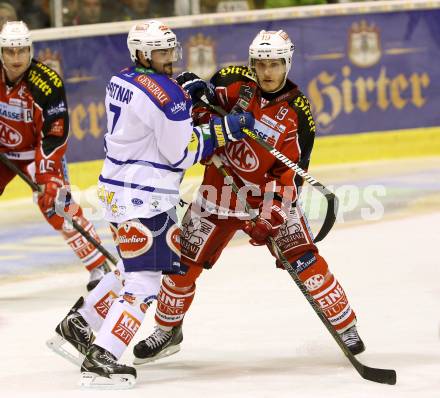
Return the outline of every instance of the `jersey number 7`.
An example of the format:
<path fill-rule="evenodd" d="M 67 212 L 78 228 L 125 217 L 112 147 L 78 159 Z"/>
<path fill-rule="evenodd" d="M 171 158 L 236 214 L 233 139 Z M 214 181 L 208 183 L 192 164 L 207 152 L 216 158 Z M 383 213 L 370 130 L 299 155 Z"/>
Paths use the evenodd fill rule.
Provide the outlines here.
<path fill-rule="evenodd" d="M 120 116 L 121 111 L 121 107 L 118 106 L 111 103 L 109 105 L 110 112 L 114 113 L 113 121 L 112 124 L 112 128 L 110 134 L 112 134 L 114 130 L 116 124 Z"/>

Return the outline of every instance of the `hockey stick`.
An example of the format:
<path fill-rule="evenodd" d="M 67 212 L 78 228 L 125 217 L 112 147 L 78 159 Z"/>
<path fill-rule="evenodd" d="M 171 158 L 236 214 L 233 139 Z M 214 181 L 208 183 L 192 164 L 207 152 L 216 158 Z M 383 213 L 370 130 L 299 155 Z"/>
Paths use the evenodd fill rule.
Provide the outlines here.
<path fill-rule="evenodd" d="M 325 218 L 320 230 L 314 239 L 315 243 L 322 241 L 325 238 L 332 228 L 335 222 L 338 208 L 338 200 L 334 193 L 317 180 L 279 151 L 261 138 L 254 132 L 246 128 L 241 130 L 248 136 L 254 140 L 285 165 L 295 172 L 316 189 L 324 195 L 327 201 L 327 210 Z M 201 102 L 212 110 L 224 117 L 227 113 L 224 109 L 218 106 L 211 104 L 204 94 L 200 96 Z"/>
<path fill-rule="evenodd" d="M 76 221 L 67 213 L 64 210 L 64 206 L 56 202 L 55 205 L 55 212 L 65 218 L 67 221 L 71 223 L 75 230 L 76 230 L 90 243 L 108 259 L 113 265 L 117 264 L 118 260 L 108 251 L 89 233 Z M 41 193 L 42 191 L 40 186 L 34 182 L 18 167 L 2 153 L 0 153 L 0 161 L 7 167 L 18 175 L 34 190 Z"/>
<path fill-rule="evenodd" d="M 364 379 L 379 383 L 394 385 L 396 384 L 396 370 L 375 368 L 369 367 L 359 362 L 343 342 L 339 334 L 324 314 L 321 308 L 316 302 L 303 283 L 300 279 L 294 268 L 286 258 L 275 241 L 273 237 L 267 238 L 273 251 L 281 262 L 300 290 L 314 310 L 350 362 L 358 372 Z M 230 174 L 225 168 L 220 158 L 215 154 L 211 160 L 221 174 L 226 178 L 232 189 L 244 206 L 246 211 L 249 213 L 251 209 L 245 197 L 242 196 L 237 186 L 233 181 Z"/>

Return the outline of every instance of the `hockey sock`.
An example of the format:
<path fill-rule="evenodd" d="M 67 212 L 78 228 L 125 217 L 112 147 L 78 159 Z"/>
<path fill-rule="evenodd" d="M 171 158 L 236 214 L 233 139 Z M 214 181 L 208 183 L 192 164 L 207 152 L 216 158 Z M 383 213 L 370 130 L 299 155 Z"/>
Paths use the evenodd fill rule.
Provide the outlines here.
<path fill-rule="evenodd" d="M 69 231 L 62 228 L 61 232 L 68 245 L 69 245 L 82 262 L 86 269 L 90 271 L 104 263 L 105 259 L 104 255 L 95 248 L 84 236 L 74 229 Z M 100 240 L 92 224 L 80 214 L 79 216 L 75 216 L 75 220 L 93 237 L 100 243 Z"/>
<path fill-rule="evenodd" d="M 181 323 L 193 300 L 195 293 L 196 286 L 193 283 L 188 289 L 181 288 L 177 288 L 171 277 L 167 276 L 163 278 L 161 287 L 158 295 L 155 319 L 159 326 L 165 330 L 170 330 L 172 327 Z"/>
<path fill-rule="evenodd" d="M 161 275 L 161 271 L 141 271 L 126 273 L 125 283 L 124 287 L 120 290 L 119 295 L 115 300 L 108 313 L 102 325 L 94 344 L 98 345 L 111 353 L 118 359 L 119 359 L 139 328 L 145 316 L 146 311 L 151 302 L 156 298 L 160 285 Z"/>
<path fill-rule="evenodd" d="M 87 296 L 84 304 L 78 311 L 92 328 L 94 331 L 98 331 L 107 315 L 110 308 L 117 297 L 123 286 L 121 277 L 117 275 L 118 271 L 106 273 L 99 283 Z"/>
<path fill-rule="evenodd" d="M 356 324 L 356 316 L 349 303 L 345 293 L 342 287 L 334 276 L 330 271 L 326 262 L 318 253 L 308 252 L 292 263 L 299 277 L 323 311 L 326 317 L 339 333 L 341 333 Z"/>

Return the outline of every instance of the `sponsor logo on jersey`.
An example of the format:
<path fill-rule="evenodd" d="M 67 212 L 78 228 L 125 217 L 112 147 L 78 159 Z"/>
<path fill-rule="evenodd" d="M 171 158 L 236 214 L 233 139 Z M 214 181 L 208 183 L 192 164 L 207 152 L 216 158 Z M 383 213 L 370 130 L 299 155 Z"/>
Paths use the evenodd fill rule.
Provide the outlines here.
<path fill-rule="evenodd" d="M 307 120 L 309 125 L 310 132 L 315 132 L 316 128 L 314 120 L 310 109 L 310 104 L 306 97 L 304 96 L 300 96 L 295 99 L 294 103 L 299 109 L 303 110 L 305 115 L 307 116 Z"/>
<path fill-rule="evenodd" d="M 20 98 L 25 99 L 25 95 L 27 90 L 26 91 L 26 86 L 24 85 L 22 85 L 18 91 L 17 93 Z M 12 101 L 11 102 L 12 104 Z"/>
<path fill-rule="evenodd" d="M 258 120 L 256 120 L 255 123 L 253 131 L 262 139 L 272 146 L 275 146 L 278 141 L 280 137 L 280 132 L 273 129 L 262 123 Z"/>
<path fill-rule="evenodd" d="M 123 342 L 124 344 L 128 346 L 141 324 L 141 322 L 127 311 L 124 311 L 116 323 L 111 332 L 115 336 Z"/>
<path fill-rule="evenodd" d="M 324 281 L 324 276 L 321 274 L 316 274 L 309 278 L 304 282 L 304 284 L 309 291 L 314 291 L 318 289 L 323 285 Z"/>
<path fill-rule="evenodd" d="M 316 258 L 313 254 L 309 252 L 304 255 L 295 262 L 292 264 L 295 268 L 296 272 L 299 274 L 308 268 L 315 263 L 316 263 L 317 259 Z"/>
<path fill-rule="evenodd" d="M 52 136 L 61 137 L 63 136 L 65 131 L 64 124 L 64 119 L 57 119 L 57 120 L 53 122 L 50 129 L 48 133 L 48 135 Z"/>
<path fill-rule="evenodd" d="M 119 225 L 118 230 L 118 239 L 120 252 L 123 258 L 132 258 L 137 257 L 147 252 L 151 247 L 153 243 L 153 236 L 150 230 L 144 225 L 138 221 L 134 220 L 131 220 Z"/>
<path fill-rule="evenodd" d="M 175 114 L 179 112 L 187 110 L 186 109 L 186 101 L 182 101 L 178 103 L 174 103 L 172 107 L 171 106 L 171 111 L 174 115 Z"/>
<path fill-rule="evenodd" d="M 220 70 L 219 73 L 222 76 L 226 76 L 232 74 L 236 74 L 240 75 L 245 76 L 255 81 L 255 77 L 251 70 L 247 67 L 235 66 L 229 66 Z"/>
<path fill-rule="evenodd" d="M 161 105 L 164 105 L 170 102 L 170 98 L 161 86 L 160 86 L 152 79 L 148 76 L 143 74 L 138 76 L 133 80 L 142 86 L 154 97 L 158 100 Z"/>
<path fill-rule="evenodd" d="M 144 202 L 140 199 L 138 198 L 132 198 L 131 201 L 133 205 L 133 206 L 137 207 L 142 206 Z"/>
<path fill-rule="evenodd" d="M 181 252 L 181 248 L 180 239 L 181 232 L 180 228 L 176 225 L 172 225 L 168 230 L 166 235 L 166 239 L 167 243 L 170 248 L 176 255 L 180 256 Z"/>
<path fill-rule="evenodd" d="M 57 73 L 46 65 L 40 62 L 36 63 L 36 67 L 40 69 L 43 73 L 45 76 L 49 77 L 49 81 L 51 81 L 55 87 L 59 88 L 62 87 L 63 83 L 61 79 Z"/>
<path fill-rule="evenodd" d="M 0 143 L 5 146 L 11 148 L 15 147 L 19 145 L 20 145 L 23 140 L 23 136 L 16 130 L 2 121 L 0 121 Z"/>
<path fill-rule="evenodd" d="M 49 96 L 53 91 L 50 85 L 47 81 L 41 74 L 36 71 L 32 69 L 31 69 L 28 77 L 30 82 L 46 96 Z"/>
<path fill-rule="evenodd" d="M 282 133 L 284 133 L 286 129 L 286 127 L 282 124 L 278 122 L 266 115 L 264 115 L 261 117 L 261 121 L 270 127 L 279 131 Z"/>
<path fill-rule="evenodd" d="M 157 296 L 155 295 L 151 295 L 144 299 L 144 300 L 140 305 L 140 310 L 144 313 L 146 313 L 147 310 L 153 302 L 153 301 L 157 299 Z"/>
<path fill-rule="evenodd" d="M 106 295 L 101 298 L 94 306 L 95 309 L 99 316 L 104 319 L 107 315 L 110 308 L 117 295 L 114 291 L 109 291 Z"/>
<path fill-rule="evenodd" d="M 191 212 L 187 212 L 182 221 L 182 229 L 180 237 L 181 251 L 184 256 L 196 261 L 199 257 L 201 251 L 211 235 L 215 228 L 215 224 L 206 219 L 191 218 Z"/>
<path fill-rule="evenodd" d="M 133 305 L 135 303 L 136 299 L 136 297 L 130 293 L 125 293 L 122 297 L 123 300 L 121 302 L 125 301 L 130 304 Z"/>
<path fill-rule="evenodd" d="M 151 195 L 150 202 L 150 211 L 158 213 L 162 211 L 162 205 L 161 207 L 162 197 L 158 195 Z"/>
<path fill-rule="evenodd" d="M 19 121 L 32 122 L 32 110 L 21 106 L 24 101 L 19 101 L 21 102 L 17 106 L 10 104 L 4 103 L 0 103 L 0 117 L 6 119 L 14 121 Z"/>
<path fill-rule="evenodd" d="M 244 141 L 239 141 L 231 144 L 226 147 L 226 155 L 228 159 L 234 167 L 241 171 L 246 172 L 252 172 L 256 170 L 259 166 L 259 161 L 257 156 L 252 148 L 248 142 Z"/>
<path fill-rule="evenodd" d="M 48 116 L 52 116 L 57 115 L 63 113 L 67 111 L 67 107 L 64 101 L 61 101 L 60 103 L 47 109 L 47 112 Z"/>
<path fill-rule="evenodd" d="M 322 309 L 325 315 L 330 318 L 336 316 L 348 306 L 349 308 L 348 300 L 342 288 L 338 282 L 322 297 L 316 298 L 315 299 Z M 316 295 L 319 296 L 320 292 Z"/>

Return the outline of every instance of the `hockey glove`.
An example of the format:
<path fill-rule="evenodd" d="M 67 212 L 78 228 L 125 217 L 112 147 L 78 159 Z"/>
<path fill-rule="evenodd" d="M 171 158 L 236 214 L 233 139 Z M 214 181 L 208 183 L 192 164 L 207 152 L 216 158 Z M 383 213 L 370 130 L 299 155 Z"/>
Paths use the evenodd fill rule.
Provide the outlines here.
<path fill-rule="evenodd" d="M 228 142 L 232 142 L 240 140 L 246 137 L 246 134 L 241 131 L 242 128 L 253 129 L 255 120 L 251 112 L 245 112 L 240 114 L 229 114 L 223 117 L 213 116 L 210 121 L 210 130 L 215 142 L 215 147 L 219 147 L 223 146 Z"/>
<path fill-rule="evenodd" d="M 255 221 L 247 221 L 243 230 L 251 237 L 250 243 L 255 246 L 266 245 L 268 237 L 274 237 L 278 234 L 280 226 L 286 222 L 287 218 L 287 214 L 283 209 L 281 201 L 275 199 L 269 203 L 267 202 L 260 205 L 260 214 Z"/>
<path fill-rule="evenodd" d="M 55 200 L 59 189 L 64 185 L 63 181 L 57 176 L 49 174 L 43 174 L 36 177 L 37 182 L 42 189 L 38 196 L 38 204 L 44 213 L 46 213 L 54 207 Z"/>
<path fill-rule="evenodd" d="M 193 103 L 199 101 L 201 96 L 205 95 L 210 103 L 214 101 L 215 97 L 214 90 L 203 80 L 195 74 L 191 72 L 185 71 L 178 75 L 176 78 L 177 83 L 186 91 L 188 92 L 191 98 Z"/>

